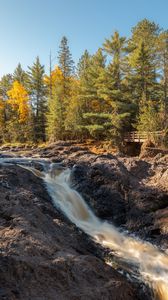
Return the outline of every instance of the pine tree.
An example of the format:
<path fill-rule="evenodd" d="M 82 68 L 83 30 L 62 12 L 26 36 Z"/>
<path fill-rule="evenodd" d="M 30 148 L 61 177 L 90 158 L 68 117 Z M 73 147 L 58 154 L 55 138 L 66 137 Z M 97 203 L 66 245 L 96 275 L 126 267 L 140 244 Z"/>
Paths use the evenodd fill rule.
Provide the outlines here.
<path fill-rule="evenodd" d="M 115 32 L 113 36 L 112 35 L 110 39 L 106 39 L 103 45 L 103 49 L 111 56 L 111 60 L 105 71 L 103 75 L 99 80 L 99 93 L 108 104 L 109 108 L 108 110 L 111 116 L 111 126 L 110 135 L 113 140 L 116 144 L 120 143 L 122 139 L 122 135 L 125 131 L 130 129 L 130 119 L 133 112 L 133 108 L 124 82 L 124 78 L 126 70 L 127 41 L 125 37 L 120 37 L 119 33 Z"/>
<path fill-rule="evenodd" d="M 143 42 L 146 45 L 150 45 L 151 49 L 155 52 L 156 47 L 156 43 L 161 30 L 160 29 L 159 25 L 158 25 L 154 22 L 152 22 L 147 19 L 144 19 L 139 22 L 138 22 L 136 26 L 132 28 L 132 36 L 129 42 L 130 42 L 130 45 L 128 45 L 134 49 L 140 44 Z"/>
<path fill-rule="evenodd" d="M 77 71 L 78 79 L 79 77 L 81 81 L 82 79 L 84 80 L 86 79 L 87 81 L 87 71 L 89 67 L 90 63 L 91 56 L 87 50 L 86 49 L 84 53 L 81 57 L 78 63 L 77 67 Z"/>
<path fill-rule="evenodd" d="M 155 101 L 148 100 L 148 102 L 142 104 L 140 108 L 140 112 L 138 120 L 137 127 L 138 131 L 143 132 L 149 132 L 149 133 L 157 131 L 161 129 L 161 125 L 160 110 L 158 106 Z"/>
<path fill-rule="evenodd" d="M 99 81 L 97 85 L 98 89 L 98 93 L 104 101 L 106 103 L 107 111 L 109 118 L 108 124 L 110 125 L 109 130 L 108 137 L 110 137 L 116 145 L 120 143 L 122 141 L 122 137 L 125 131 L 129 131 L 131 123 L 130 120 L 134 110 L 134 107 L 126 96 L 124 98 L 124 95 L 122 89 L 122 80 L 120 83 L 120 89 L 117 88 L 116 83 L 115 77 L 113 77 L 113 73 L 114 69 L 110 67 L 112 67 L 112 63 L 110 63 L 110 64 L 102 74 L 103 75 L 99 77 Z"/>
<path fill-rule="evenodd" d="M 1 78 L 0 83 L 0 98 L 1 96 L 3 100 L 4 100 L 8 99 L 7 92 L 11 87 L 13 82 L 13 78 L 12 74 L 9 74 L 5 75 Z"/>
<path fill-rule="evenodd" d="M 68 45 L 68 41 L 66 37 L 64 36 L 61 41 L 59 49 L 58 57 L 59 67 L 61 69 L 63 76 L 63 90 L 62 95 L 63 101 L 67 106 L 69 101 L 69 96 L 71 88 L 70 83 L 70 79 L 74 74 L 74 62 L 73 62 L 71 53 Z"/>
<path fill-rule="evenodd" d="M 95 138 L 102 138 L 108 135 L 109 117 L 107 113 L 107 104 L 98 92 L 99 88 L 99 80 L 105 70 L 106 58 L 101 49 L 99 49 L 94 56 L 90 56 L 86 50 L 80 61 L 78 66 L 79 72 L 80 85 L 79 90 L 79 98 L 81 102 L 81 107 L 82 117 L 80 121 L 81 123 L 81 128 L 84 136 L 86 137 L 90 135 Z"/>
<path fill-rule="evenodd" d="M 68 42 L 67 38 L 64 36 L 61 41 L 60 45 L 59 52 L 58 56 L 59 66 L 63 74 L 63 76 L 65 79 L 70 77 L 74 72 L 74 63 L 72 59 L 72 56 L 69 49 Z"/>
<path fill-rule="evenodd" d="M 142 98 L 146 101 L 151 98 L 155 98 L 156 97 L 155 92 L 155 88 L 157 84 L 156 79 L 156 74 L 155 61 L 153 61 L 151 52 L 148 46 L 145 46 L 144 42 L 141 42 L 137 48 L 134 51 L 130 58 L 130 62 L 132 69 L 132 78 L 134 85 L 134 94 L 136 98 L 137 98 L 139 102 L 143 99 Z"/>
<path fill-rule="evenodd" d="M 92 109 L 101 110 L 100 108 L 101 100 L 97 94 L 97 87 L 96 85 L 99 77 L 102 72 L 104 71 L 105 67 L 105 57 L 103 54 L 101 49 L 99 49 L 96 53 L 96 54 L 91 57 L 89 57 L 87 63 L 88 65 L 83 67 L 83 73 L 81 69 L 80 73 L 81 89 L 81 101 L 83 102 L 84 108 L 87 112 L 92 111 Z"/>
<path fill-rule="evenodd" d="M 66 135 L 72 139 L 76 138 L 80 138 L 80 133 L 81 135 L 80 128 L 79 124 L 80 125 L 82 117 L 82 104 L 79 97 L 79 87 L 80 81 L 75 78 L 71 77 L 71 89 L 70 100 L 66 116 L 65 121 L 65 125 Z"/>
<path fill-rule="evenodd" d="M 6 121 L 5 108 L 5 104 L 2 98 L 0 98 L 0 143 L 4 142 L 5 138 L 6 128 Z"/>
<path fill-rule="evenodd" d="M 88 91 L 90 87 L 90 78 L 89 69 L 91 65 L 92 58 L 88 51 L 86 49 L 84 53 L 81 57 L 78 63 L 77 68 L 77 74 L 80 84 L 79 89 L 81 105 L 82 105 L 83 109 L 85 112 L 88 110 L 89 102 L 88 97 L 89 99 Z"/>
<path fill-rule="evenodd" d="M 161 98 L 163 103 L 165 118 L 164 116 L 165 121 L 164 122 L 165 126 L 168 126 L 167 118 L 168 108 L 168 31 L 163 31 L 160 35 L 158 41 L 158 47 L 160 66 L 159 64 L 160 69 L 161 79 L 160 85 L 161 84 L 162 95 Z"/>
<path fill-rule="evenodd" d="M 69 100 L 66 107 L 64 100 L 64 77 L 62 72 L 60 68 L 56 67 L 53 71 L 51 75 L 52 83 L 52 97 L 49 97 L 48 103 L 47 126 L 48 139 L 51 141 L 59 140 L 57 139 L 74 138 L 76 135 L 78 130 L 79 110 L 78 94 L 79 84 L 77 79 L 71 76 L 69 79 L 69 83 L 71 88 L 69 91 Z M 49 77 L 46 77 L 46 82 L 49 86 L 50 82 Z"/>
<path fill-rule="evenodd" d="M 133 90 L 134 88 L 133 96 L 136 100 L 138 105 L 142 98 L 147 100 L 150 99 L 159 100 L 158 87 L 157 81 L 158 77 L 158 56 L 157 47 L 160 30 L 159 26 L 153 22 L 146 19 L 144 19 L 137 24 L 132 30 L 132 36 L 129 42 L 129 47 L 130 53 L 129 58 L 129 62 L 132 69 L 132 76 L 129 77 L 132 82 Z"/>
<path fill-rule="evenodd" d="M 13 79 L 13 78 L 12 74 L 7 74 L 2 77 L 0 81 L 0 107 L 1 105 L 0 112 L 0 133 L 0 137 L 3 142 L 5 142 L 9 140 L 8 128 L 7 124 L 10 117 L 10 107 L 7 101 L 8 100 L 8 96 L 7 94 L 8 90 L 12 87 Z"/>
<path fill-rule="evenodd" d="M 55 141 L 59 139 L 63 139 L 65 134 L 64 119 L 65 121 L 65 109 L 62 94 L 63 96 L 64 80 L 63 73 L 59 67 L 56 67 L 54 71 L 53 71 L 51 75 L 52 81 L 52 97 L 49 97 L 48 103 L 47 124 L 47 134 L 48 140 L 53 141 Z M 49 79 L 50 78 L 45 78 L 48 79 L 48 85 L 50 84 Z"/>
<path fill-rule="evenodd" d="M 64 134 L 65 130 L 64 127 L 63 112 L 61 95 L 62 93 L 62 87 L 60 86 L 56 86 L 53 91 L 53 95 L 51 99 L 49 99 L 48 107 L 47 120 L 48 120 L 47 125 L 47 134 L 49 141 L 53 141 L 52 142 L 60 139 L 60 140 L 64 139 Z"/>
<path fill-rule="evenodd" d="M 27 84 L 28 77 L 27 73 L 23 70 L 21 64 L 19 63 L 15 70 L 13 74 L 13 79 L 14 81 L 18 81 L 18 82 L 26 87 L 26 82 Z"/>
<path fill-rule="evenodd" d="M 44 79 L 44 75 L 45 71 L 44 72 L 44 67 L 40 62 L 39 57 L 37 57 L 32 67 L 29 67 L 28 78 L 29 94 L 30 92 L 33 115 L 34 139 L 36 141 L 45 141 L 46 135 L 45 137 L 46 117 L 46 88 Z"/>
<path fill-rule="evenodd" d="M 110 39 L 106 39 L 104 45 L 103 43 L 103 48 L 107 54 L 108 53 L 112 58 L 111 67 L 113 69 L 112 71 L 113 75 L 113 79 L 115 82 L 116 89 L 120 89 L 120 86 L 123 74 L 124 66 L 124 56 L 126 52 L 126 38 L 124 37 L 120 37 L 118 32 L 116 31 L 113 36 L 112 35 Z"/>
<path fill-rule="evenodd" d="M 108 139 L 112 140 L 117 144 L 121 144 L 124 132 L 129 130 L 148 131 L 162 130 L 168 127 L 167 115 L 168 111 L 168 32 L 161 30 L 157 24 L 144 18 L 132 30 L 132 35 L 129 40 L 119 35 L 117 31 L 108 39 L 106 39 L 102 47 L 94 55 L 90 55 L 86 49 L 77 66 L 77 74 L 75 74 L 74 65 L 66 37 L 62 38 L 59 50 L 58 59 L 59 66 L 50 72 L 50 76 L 44 75 L 44 66 L 42 66 L 38 57 L 27 73 L 22 68 L 20 62 L 13 74 L 6 74 L 0 81 L 0 141 L 25 141 L 32 138 L 37 142 L 45 140 L 46 132 L 49 140 L 85 138 Z"/>
<path fill-rule="evenodd" d="M 56 70 L 56 73 L 52 72 L 51 75 L 53 78 L 50 78 L 50 83 L 52 79 L 54 83 L 54 78 L 56 74 L 56 82 L 52 88 L 53 93 L 53 97 L 50 96 L 49 102 L 51 107 L 54 100 L 54 98 L 57 103 L 59 108 L 57 109 L 60 111 L 59 116 L 61 115 L 62 120 L 61 121 L 62 127 L 61 134 L 61 138 L 65 138 L 66 137 L 65 130 L 65 120 L 67 119 L 67 115 L 69 108 L 69 107 L 71 100 L 72 80 L 74 76 L 74 63 L 72 59 L 72 56 L 69 49 L 67 37 L 63 37 L 61 41 L 58 56 L 58 63 L 59 61 L 58 67 L 60 67 Z M 57 82 L 58 70 L 61 71 L 61 78 L 60 87 L 57 87 Z M 50 113 L 51 113 L 51 109 L 49 108 Z M 57 137 L 58 139 L 58 134 Z"/>

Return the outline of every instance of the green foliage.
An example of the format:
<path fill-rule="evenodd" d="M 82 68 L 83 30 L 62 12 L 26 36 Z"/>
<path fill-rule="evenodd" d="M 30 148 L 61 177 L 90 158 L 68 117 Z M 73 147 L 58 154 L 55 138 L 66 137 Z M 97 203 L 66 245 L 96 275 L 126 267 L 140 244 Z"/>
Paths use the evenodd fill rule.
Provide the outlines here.
<path fill-rule="evenodd" d="M 21 64 L 19 63 L 15 70 L 14 71 L 13 76 L 13 80 L 16 81 L 17 81 L 21 84 L 26 87 L 26 86 L 28 79 L 28 75 L 22 68 Z"/>
<path fill-rule="evenodd" d="M 0 83 L 0 97 L 4 100 L 6 100 L 8 98 L 7 93 L 8 91 L 11 87 L 13 82 L 13 78 L 12 74 L 9 74 L 5 75 L 1 78 Z"/>
<path fill-rule="evenodd" d="M 74 70 L 74 63 L 72 59 L 72 56 L 69 49 L 68 42 L 67 38 L 64 36 L 61 41 L 60 46 L 58 57 L 59 62 L 59 66 L 63 74 L 64 78 L 68 78 L 69 77 L 73 74 Z"/>
<path fill-rule="evenodd" d="M 78 96 L 76 95 L 71 98 L 71 100 L 70 105 L 66 115 L 65 124 L 66 135 L 71 138 L 80 138 L 81 133 L 80 130 L 79 124 L 81 123 L 82 115 L 81 108 L 80 104 L 78 100 Z"/>
<path fill-rule="evenodd" d="M 117 30 L 111 37 L 106 39 L 102 46 L 93 56 L 86 50 L 79 61 L 76 74 L 67 38 L 63 37 L 61 41 L 58 56 L 58 64 L 49 75 L 45 74 L 44 68 L 37 57 L 33 65 L 25 72 L 19 63 L 13 74 L 6 74 L 0 81 L 0 141 L 24 141 L 31 140 L 36 142 L 45 141 L 46 138 L 53 141 L 60 139 L 82 139 L 86 138 L 105 139 L 118 146 L 122 143 L 124 133 L 131 130 L 149 131 L 165 130 L 168 126 L 167 116 L 168 110 L 168 31 L 161 30 L 157 24 L 144 18 L 132 30 L 131 38 L 122 37 Z M 18 124 L 19 114 L 18 108 L 24 111 L 20 93 L 18 97 L 20 105 L 9 103 L 8 92 L 16 79 L 26 90 L 30 109 L 26 124 Z"/>
<path fill-rule="evenodd" d="M 168 30 L 161 32 L 161 33 L 159 37 L 157 46 L 159 47 L 157 49 L 158 53 L 159 63 L 161 82 L 160 81 L 161 88 L 160 95 L 163 100 L 163 102 L 165 110 L 165 116 L 168 112 Z"/>
<path fill-rule="evenodd" d="M 47 134 L 50 141 L 55 141 L 61 139 L 63 139 L 64 129 L 63 115 L 62 98 L 61 100 L 62 88 L 60 87 L 56 87 L 53 92 L 53 97 L 50 99 L 49 100 L 48 106 L 47 121 L 48 126 L 47 127 Z"/>
<path fill-rule="evenodd" d="M 160 115 L 157 106 L 155 102 L 151 100 L 146 103 L 142 105 L 139 116 L 137 126 L 138 131 L 143 132 L 148 132 L 157 131 L 161 129 L 160 119 Z"/>
<path fill-rule="evenodd" d="M 133 77 L 132 79 L 134 83 L 134 87 L 136 95 L 139 101 L 144 95 L 145 101 L 149 99 L 152 95 L 155 97 L 155 87 L 157 84 L 156 78 L 157 80 L 156 70 L 155 66 L 156 66 L 150 51 L 149 47 L 144 44 L 142 41 L 134 51 L 130 57 L 130 64 L 132 67 Z"/>
<path fill-rule="evenodd" d="M 99 125 L 96 124 L 92 125 L 88 125 L 84 127 L 88 130 L 88 131 L 91 137 L 95 138 L 96 139 L 101 139 L 105 137 L 104 132 L 104 127 L 103 125 Z"/>
<path fill-rule="evenodd" d="M 146 19 L 144 19 L 139 22 L 138 22 L 136 26 L 132 28 L 132 33 L 131 44 L 132 42 L 134 46 L 139 44 L 140 43 L 144 42 L 146 45 L 150 43 L 151 47 L 155 47 L 156 46 L 155 44 L 157 40 L 159 34 L 161 30 L 158 24 L 157 24 Z"/>
<path fill-rule="evenodd" d="M 112 61 L 110 65 L 112 74 L 113 75 L 113 79 L 115 83 L 115 87 L 119 89 L 120 87 L 122 77 L 124 69 L 124 56 L 126 53 L 127 52 L 126 47 L 126 38 L 124 37 L 120 37 L 118 32 L 116 31 L 113 36 L 112 35 L 110 39 L 106 39 L 104 44 L 103 45 L 105 52 L 109 54 L 112 58 Z"/>
<path fill-rule="evenodd" d="M 45 141 L 45 137 L 46 117 L 46 109 L 47 111 L 46 102 L 46 88 L 44 80 L 44 76 L 45 70 L 44 72 L 44 67 L 40 62 L 39 57 L 37 57 L 32 67 L 29 67 L 28 77 L 28 81 L 29 93 L 30 95 L 33 114 L 33 122 L 34 131 L 33 129 L 34 135 L 34 140 L 37 141 Z"/>

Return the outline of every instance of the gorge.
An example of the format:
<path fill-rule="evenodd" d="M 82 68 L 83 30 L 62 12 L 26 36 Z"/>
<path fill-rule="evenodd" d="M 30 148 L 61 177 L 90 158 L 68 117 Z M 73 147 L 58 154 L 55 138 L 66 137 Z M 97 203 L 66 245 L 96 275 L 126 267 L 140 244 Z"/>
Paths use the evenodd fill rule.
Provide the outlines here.
<path fill-rule="evenodd" d="M 4 258 L 8 261 L 12 258 L 26 260 L 26 264 L 30 269 L 30 264 L 34 255 L 38 268 L 45 267 L 61 271 L 56 277 L 57 281 L 48 283 L 49 291 L 46 297 L 43 292 L 38 299 L 94 299 L 145 299 L 167 299 L 168 273 L 168 261 L 166 249 L 167 243 L 167 214 L 166 167 L 167 157 L 158 157 L 149 162 L 135 158 L 124 158 L 111 155 L 95 155 L 84 149 L 70 145 L 64 145 L 58 144 L 47 149 L 31 151 L 33 157 L 22 158 L 20 153 L 15 153 L 15 157 L 7 157 L 7 154 L 1 153 L 1 186 L 2 190 L 1 201 L 1 228 L 4 233 L 1 248 L 1 255 L 2 271 L 5 267 Z M 26 292 L 22 290 L 25 283 L 19 288 L 20 283 L 25 275 L 25 269 L 21 265 L 15 274 L 22 273 L 23 277 L 17 284 L 11 275 L 16 266 L 12 266 L 5 276 L 9 276 L 8 285 L 3 274 L 2 297 L 9 299 L 26 299 L 34 299 L 41 281 L 38 275 L 34 276 L 35 266 L 31 266 L 32 271 L 28 271 L 30 282 L 34 277 L 34 282 Z M 68 260 L 68 273 L 72 268 L 71 264 L 81 264 L 81 268 L 74 270 L 73 276 L 64 277 L 62 284 L 65 288 L 63 293 L 60 281 L 64 267 Z M 110 261 L 111 267 L 103 263 L 99 256 L 103 252 L 102 248 L 111 249 L 114 260 Z M 94 283 L 89 282 L 90 275 L 84 279 L 85 288 L 81 286 L 82 277 L 78 282 L 74 275 L 74 271 L 78 271 L 77 277 L 80 277 L 79 273 L 83 274 L 84 265 L 86 265 L 85 273 L 92 272 L 97 269 L 91 276 Z M 53 240 L 62 238 L 60 232 L 54 237 L 55 226 L 64 231 L 67 239 L 64 246 L 59 249 L 55 249 L 60 242 Z M 122 267 L 126 263 L 128 272 L 125 271 L 126 283 L 122 275 L 114 272 L 114 261 L 117 265 L 116 269 L 122 273 Z M 52 226 L 48 224 L 46 229 L 44 220 L 46 216 L 52 218 Z M 141 284 L 141 279 L 152 288 L 154 295 L 150 294 L 147 287 Z M 72 284 L 76 284 L 74 290 L 78 295 L 72 295 Z M 15 294 L 10 287 L 10 283 L 15 286 Z M 47 189 L 55 208 L 54 210 L 48 195 Z M 85 261 L 79 260 L 80 251 Z M 63 266 L 58 268 L 58 262 L 64 262 Z M 3 296 L 3 293 L 14 293 L 9 296 Z M 72 248 L 78 248 L 77 255 Z M 91 239 L 84 235 L 83 231 L 91 237 Z M 24 156 L 30 156 L 29 150 Z M 119 285 L 121 289 L 114 290 Z M 76 239 L 82 240 L 77 244 Z M 162 165 L 162 172 L 158 172 Z M 40 177 L 45 184 L 44 188 Z M 43 251 L 39 255 L 38 250 Z M 10 231 L 15 233 L 10 235 Z M 163 164 L 165 168 L 163 173 Z M 37 237 L 40 243 L 36 241 Z M 108 253 L 110 258 L 110 249 Z M 16 237 L 15 241 L 11 240 Z"/>

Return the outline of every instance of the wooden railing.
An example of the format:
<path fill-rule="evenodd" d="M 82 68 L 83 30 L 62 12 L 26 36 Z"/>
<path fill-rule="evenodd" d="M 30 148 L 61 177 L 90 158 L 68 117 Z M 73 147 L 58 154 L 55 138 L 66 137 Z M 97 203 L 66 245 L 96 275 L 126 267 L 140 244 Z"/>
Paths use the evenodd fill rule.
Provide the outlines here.
<path fill-rule="evenodd" d="M 146 141 L 147 140 L 151 140 L 160 138 L 164 137 L 164 133 L 163 131 L 147 132 L 142 132 L 132 131 L 134 132 L 129 132 L 124 135 L 124 141 L 127 142 L 137 142 L 142 143 Z"/>

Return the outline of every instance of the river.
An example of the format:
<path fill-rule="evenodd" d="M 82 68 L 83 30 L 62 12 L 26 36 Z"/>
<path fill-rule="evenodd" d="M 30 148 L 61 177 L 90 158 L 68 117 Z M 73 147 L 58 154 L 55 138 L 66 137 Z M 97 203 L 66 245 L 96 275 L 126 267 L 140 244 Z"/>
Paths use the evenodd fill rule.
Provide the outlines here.
<path fill-rule="evenodd" d="M 51 163 L 40 160 L 36 161 L 43 166 L 44 171 L 41 171 L 31 166 L 32 162 L 32 159 L 16 159 L 0 159 L 0 163 L 5 164 L 14 163 L 20 165 L 20 167 L 27 169 L 37 176 L 42 178 L 53 201 L 53 204 L 60 210 L 79 228 L 94 239 L 98 243 L 114 251 L 116 256 L 121 258 L 130 265 L 130 268 L 135 266 L 139 271 L 141 279 L 153 289 L 155 299 L 168 300 L 168 256 L 164 253 L 148 242 L 143 241 L 124 233 L 108 222 L 100 220 L 93 212 L 79 193 L 71 187 L 71 170 L 67 168 L 63 168 L 60 164 Z"/>

